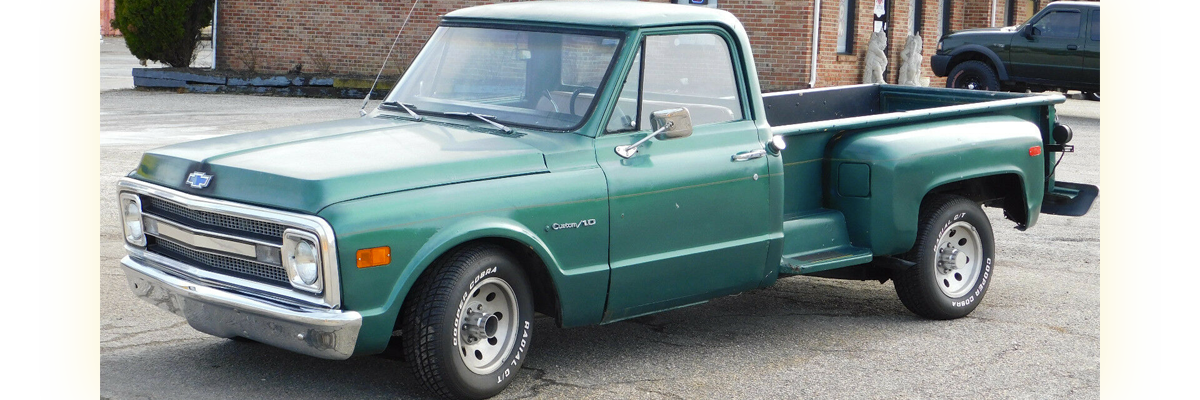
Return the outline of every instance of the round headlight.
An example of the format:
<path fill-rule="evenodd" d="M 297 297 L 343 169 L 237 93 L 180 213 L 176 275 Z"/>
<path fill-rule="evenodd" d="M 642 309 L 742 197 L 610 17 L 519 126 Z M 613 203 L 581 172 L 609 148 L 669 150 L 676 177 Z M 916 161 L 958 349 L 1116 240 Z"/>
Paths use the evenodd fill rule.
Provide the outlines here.
<path fill-rule="evenodd" d="M 140 242 L 143 238 L 142 223 L 140 210 L 135 202 L 127 202 L 125 209 L 125 220 L 127 236 L 127 239 L 132 242 Z"/>
<path fill-rule="evenodd" d="M 292 229 L 285 229 L 283 236 L 283 245 L 281 249 L 283 265 L 287 272 L 289 280 L 293 288 L 312 293 L 321 293 L 323 289 L 321 266 L 322 251 L 319 245 L 319 239 L 311 233 Z"/>
<path fill-rule="evenodd" d="M 316 247 L 306 241 L 299 241 L 293 254 L 293 262 L 298 276 L 304 284 L 311 285 L 316 282 L 318 274 L 318 256 Z"/>
<path fill-rule="evenodd" d="M 138 246 L 144 246 L 147 244 L 142 217 L 141 205 L 136 196 L 128 193 L 123 193 L 120 197 L 120 207 L 125 238 L 128 243 Z"/>

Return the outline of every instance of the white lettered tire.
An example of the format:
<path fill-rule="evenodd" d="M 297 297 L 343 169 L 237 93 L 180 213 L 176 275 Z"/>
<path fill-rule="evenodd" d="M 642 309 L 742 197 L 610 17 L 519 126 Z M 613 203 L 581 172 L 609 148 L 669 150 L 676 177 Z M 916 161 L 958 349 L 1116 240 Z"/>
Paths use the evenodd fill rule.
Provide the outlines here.
<path fill-rule="evenodd" d="M 426 388 L 443 397 L 481 399 L 496 395 L 509 385 L 525 360 L 530 344 L 533 313 L 532 293 L 526 275 L 509 252 L 499 246 L 488 244 L 472 244 L 452 251 L 430 267 L 410 292 L 402 313 L 403 351 Z"/>
<path fill-rule="evenodd" d="M 978 204 L 960 196 L 937 196 L 926 201 L 922 206 L 918 224 L 917 240 L 912 250 L 903 257 L 916 264 L 898 273 L 893 277 L 897 293 L 902 303 L 912 312 L 926 318 L 942 320 L 960 318 L 969 314 L 979 305 L 985 295 L 994 273 L 994 237 L 989 220 Z"/>

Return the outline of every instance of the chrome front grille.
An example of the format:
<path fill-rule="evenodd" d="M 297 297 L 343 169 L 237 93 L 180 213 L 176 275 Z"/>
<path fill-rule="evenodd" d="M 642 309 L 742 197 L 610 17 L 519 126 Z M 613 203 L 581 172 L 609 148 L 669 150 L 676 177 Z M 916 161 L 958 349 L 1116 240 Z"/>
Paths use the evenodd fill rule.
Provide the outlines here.
<path fill-rule="evenodd" d="M 280 247 L 285 227 L 279 224 L 203 210 L 198 210 L 149 195 L 139 195 L 143 208 L 146 233 L 152 238 L 146 249 L 199 269 L 216 273 L 233 275 L 283 287 L 291 287 L 287 273 L 280 261 Z M 197 237 L 205 238 L 198 242 Z"/>
<path fill-rule="evenodd" d="M 196 224 L 249 234 L 277 241 L 281 240 L 285 226 L 278 224 L 204 211 L 194 210 L 172 202 L 148 196 L 142 196 L 143 206 L 147 213 L 164 217 L 179 222 L 189 224 Z"/>
<path fill-rule="evenodd" d="M 288 284 L 288 279 L 286 271 L 282 266 L 263 263 L 212 253 L 197 251 L 163 238 L 156 238 L 150 248 L 160 247 L 164 255 L 176 260 L 196 266 L 203 269 L 218 272 L 222 271 L 231 272 L 284 285 Z"/>
<path fill-rule="evenodd" d="M 121 197 L 136 196 L 142 212 L 141 223 L 146 240 L 141 242 L 126 241 L 126 248 L 132 258 L 169 273 L 210 283 L 220 283 L 223 288 L 275 299 L 281 298 L 307 305 L 334 309 L 341 308 L 341 291 L 335 235 L 328 222 L 319 216 L 273 209 L 190 194 L 131 178 L 123 178 L 118 184 Z M 283 266 L 284 235 L 302 235 L 314 239 L 319 253 L 318 277 L 322 285 L 296 286 L 294 274 Z"/>

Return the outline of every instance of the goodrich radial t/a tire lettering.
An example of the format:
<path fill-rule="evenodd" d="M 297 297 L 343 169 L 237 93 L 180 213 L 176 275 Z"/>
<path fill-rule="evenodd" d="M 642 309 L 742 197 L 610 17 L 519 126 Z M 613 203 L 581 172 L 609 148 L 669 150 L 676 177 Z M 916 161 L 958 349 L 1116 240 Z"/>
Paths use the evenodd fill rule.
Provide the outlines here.
<path fill-rule="evenodd" d="M 904 305 L 915 314 L 932 319 L 952 319 L 966 316 L 980 304 L 994 273 L 994 237 L 989 220 L 979 205 L 965 198 L 956 196 L 938 196 L 926 201 L 920 214 L 917 240 L 912 250 L 904 256 L 916 264 L 894 276 L 897 294 Z"/>
<path fill-rule="evenodd" d="M 533 310 L 531 289 L 525 274 L 510 253 L 497 245 L 479 244 L 460 248 L 443 257 L 425 273 L 410 293 L 403 310 L 402 323 L 404 327 L 402 341 L 406 359 L 410 360 L 419 378 L 428 389 L 444 397 L 477 399 L 494 396 L 507 387 L 524 362 L 530 345 Z"/>

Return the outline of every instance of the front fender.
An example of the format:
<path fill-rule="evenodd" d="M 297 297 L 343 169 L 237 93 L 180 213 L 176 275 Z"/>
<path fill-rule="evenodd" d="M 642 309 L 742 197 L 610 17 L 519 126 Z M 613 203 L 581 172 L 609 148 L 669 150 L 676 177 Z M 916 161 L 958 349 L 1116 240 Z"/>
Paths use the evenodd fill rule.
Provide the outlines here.
<path fill-rule="evenodd" d="M 377 196 L 332 205 L 320 213 L 332 226 L 337 236 L 344 309 L 358 312 L 364 317 L 355 354 L 379 353 L 386 348 L 405 298 L 418 279 L 442 254 L 468 241 L 488 238 L 504 239 L 530 247 L 542 260 L 554 287 L 544 290 L 553 290 L 558 298 L 562 325 L 569 326 L 596 323 L 602 314 L 608 281 L 607 247 L 608 221 L 606 187 L 600 169 L 583 169 L 566 172 L 532 175 L 444 186 Z M 356 250 L 382 246 L 391 247 L 392 262 L 386 266 L 356 268 Z M 554 224 L 584 219 L 595 219 L 596 223 L 583 228 L 564 230 L 540 229 Z"/>
<path fill-rule="evenodd" d="M 1009 80 L 1005 64 L 995 52 L 985 46 L 976 44 L 966 44 L 950 52 L 950 62 L 946 69 L 947 75 L 954 66 L 969 58 L 972 53 L 979 54 L 987 58 L 994 67 L 1000 81 L 1005 81 Z"/>

